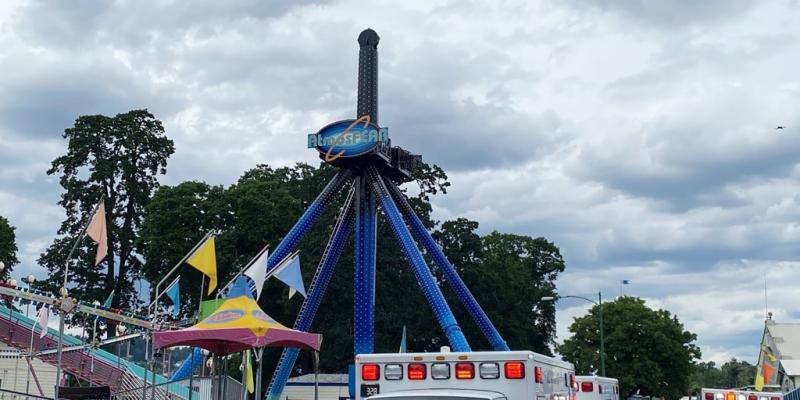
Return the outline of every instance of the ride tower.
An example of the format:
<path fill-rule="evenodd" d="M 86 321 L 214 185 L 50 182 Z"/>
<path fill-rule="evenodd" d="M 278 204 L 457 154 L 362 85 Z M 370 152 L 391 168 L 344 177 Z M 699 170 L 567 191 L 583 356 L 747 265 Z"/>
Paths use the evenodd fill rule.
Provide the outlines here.
<path fill-rule="evenodd" d="M 308 135 L 308 147 L 318 150 L 321 159 L 340 169 L 270 255 L 267 264 L 268 272 L 295 249 L 297 244 L 341 191 L 347 190 L 347 196 L 312 280 L 308 293 L 294 324 L 293 329 L 308 331 L 318 309 L 350 232 L 354 228 L 354 355 L 372 353 L 374 349 L 374 322 L 375 300 L 377 213 L 380 207 L 431 309 L 454 351 L 463 352 L 471 350 L 418 246 L 420 244 L 445 276 L 446 280 L 496 351 L 509 351 L 508 346 L 468 289 L 431 235 L 413 210 L 398 185 L 412 180 L 411 171 L 421 164 L 421 156 L 391 145 L 388 128 L 380 127 L 378 121 L 378 35 L 373 29 L 365 29 L 358 37 L 359 47 L 357 119 L 334 122 L 322 128 L 319 132 Z M 299 353 L 299 349 L 285 348 L 282 354 L 266 394 L 267 400 L 279 400 Z"/>

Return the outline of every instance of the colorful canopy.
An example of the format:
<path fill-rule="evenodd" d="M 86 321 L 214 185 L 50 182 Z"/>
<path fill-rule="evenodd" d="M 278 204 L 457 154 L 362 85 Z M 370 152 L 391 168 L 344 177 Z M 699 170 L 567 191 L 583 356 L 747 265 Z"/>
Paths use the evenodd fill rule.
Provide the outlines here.
<path fill-rule="evenodd" d="M 315 350 L 319 350 L 321 342 L 321 335 L 303 332 L 287 328 L 262 311 L 253 298 L 247 286 L 246 278 L 239 276 L 232 286 L 226 299 L 214 313 L 192 327 L 180 330 L 154 332 L 154 347 L 159 348 L 177 346 L 191 346 L 200 347 L 218 355 L 223 355 L 242 351 L 249 348 L 270 346 L 279 347 L 295 347 Z"/>

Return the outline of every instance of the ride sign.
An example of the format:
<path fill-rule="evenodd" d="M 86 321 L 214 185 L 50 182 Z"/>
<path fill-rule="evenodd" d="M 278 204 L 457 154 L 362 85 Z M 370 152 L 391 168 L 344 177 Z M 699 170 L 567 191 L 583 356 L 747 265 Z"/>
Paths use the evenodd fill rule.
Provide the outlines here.
<path fill-rule="evenodd" d="M 365 154 L 373 150 L 381 143 L 389 143 L 388 128 L 381 128 L 370 122 L 370 116 L 366 115 L 354 120 L 345 120 L 332 123 L 324 127 L 317 133 L 308 134 L 308 148 L 315 148 L 324 155 L 325 162 L 332 162 L 339 158 L 351 158 Z"/>

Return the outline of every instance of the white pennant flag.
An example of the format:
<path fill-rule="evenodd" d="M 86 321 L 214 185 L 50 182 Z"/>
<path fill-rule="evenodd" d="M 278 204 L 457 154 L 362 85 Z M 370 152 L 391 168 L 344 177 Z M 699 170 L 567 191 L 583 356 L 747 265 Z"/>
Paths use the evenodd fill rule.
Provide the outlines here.
<path fill-rule="evenodd" d="M 260 297 L 266 278 L 267 270 L 268 251 L 264 251 L 259 257 L 244 273 L 244 275 L 248 276 L 254 281 L 257 293 L 256 300 Z"/>
<path fill-rule="evenodd" d="M 39 311 L 37 317 L 37 322 L 42 329 L 40 334 L 40 338 L 44 338 L 46 335 L 48 330 L 48 326 L 49 312 L 47 307 L 42 307 Z"/>

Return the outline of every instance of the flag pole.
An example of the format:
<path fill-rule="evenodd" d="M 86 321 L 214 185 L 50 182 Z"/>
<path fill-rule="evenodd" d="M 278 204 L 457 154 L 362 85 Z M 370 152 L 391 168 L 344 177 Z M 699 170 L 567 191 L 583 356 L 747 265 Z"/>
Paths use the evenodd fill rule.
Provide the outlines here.
<path fill-rule="evenodd" d="M 210 230 L 206 234 L 177 264 L 158 282 L 155 288 L 153 301 L 148 305 L 148 312 L 154 323 L 156 320 L 156 307 L 158 303 L 158 300 L 163 293 L 159 291 L 160 287 L 174 272 L 178 270 L 189 257 L 203 244 L 213 235 L 214 231 Z M 154 355 L 155 351 L 154 342 L 150 337 L 150 356 L 148 362 L 153 375 L 153 382 L 152 393 L 155 394 L 156 375 L 154 361 Z M 147 390 L 147 367 L 145 371 L 143 389 L 143 400 L 146 396 Z M 201 302 L 202 300 L 202 288 L 201 290 Z M 147 352 L 144 353 L 147 357 Z"/>
<path fill-rule="evenodd" d="M 212 230 L 207 232 L 205 236 L 177 263 L 175 265 L 157 284 L 155 290 L 155 295 L 153 300 L 148 307 L 150 309 L 156 304 L 158 300 L 164 292 L 158 292 L 160 287 L 177 269 L 181 267 L 192 254 L 213 235 L 214 231 Z"/>
<path fill-rule="evenodd" d="M 59 334 L 57 344 L 57 359 L 56 378 L 55 399 L 59 399 L 59 389 L 61 382 L 61 369 L 63 342 L 63 338 L 65 327 L 65 319 L 66 315 L 63 303 L 66 299 L 68 294 L 67 289 L 69 265 L 70 261 L 74 252 L 80 243 L 86 237 L 86 230 L 91 222 L 100 205 L 104 203 L 104 196 L 103 194 L 86 221 L 83 226 L 81 233 L 74 243 L 66 259 L 63 277 L 63 285 L 60 291 L 61 297 L 59 304 Z"/>

